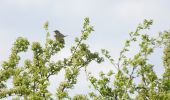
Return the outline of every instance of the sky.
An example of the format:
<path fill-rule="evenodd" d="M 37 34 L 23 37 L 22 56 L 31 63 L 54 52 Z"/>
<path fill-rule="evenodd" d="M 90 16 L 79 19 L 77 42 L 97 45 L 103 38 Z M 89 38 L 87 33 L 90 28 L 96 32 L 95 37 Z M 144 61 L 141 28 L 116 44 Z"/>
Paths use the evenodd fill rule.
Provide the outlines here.
<path fill-rule="evenodd" d="M 0 65 L 3 60 L 7 60 L 10 52 L 11 47 L 16 38 L 20 36 L 25 37 L 31 42 L 38 41 L 44 44 L 45 36 L 45 31 L 43 28 L 43 24 L 47 21 L 49 21 L 49 30 L 53 37 L 53 31 L 56 29 L 60 30 L 63 34 L 67 35 L 65 48 L 60 53 L 52 59 L 61 59 L 69 55 L 69 49 L 74 43 L 74 37 L 80 36 L 80 32 L 82 28 L 83 20 L 85 17 L 89 17 L 95 31 L 91 34 L 87 42 L 89 44 L 91 51 L 100 51 L 100 49 L 104 48 L 110 51 L 113 57 L 117 57 L 120 51 L 123 46 L 125 39 L 128 39 L 128 33 L 135 30 L 136 26 L 140 23 L 145 19 L 153 19 L 154 23 L 149 32 L 150 34 L 154 35 L 159 32 L 170 29 L 170 12 L 169 14 L 170 6 L 170 0 L 1 0 L 0 3 Z M 76 85 L 76 88 L 70 94 L 81 93 L 86 93 L 88 89 L 88 83 L 85 76 L 85 73 L 82 72 L 79 76 L 79 85 Z M 113 67 L 107 63 L 99 65 L 95 64 L 91 64 L 89 70 L 94 72 L 95 76 L 101 70 L 106 71 Z M 161 69 L 162 71 L 161 63 L 161 59 L 162 53 L 160 53 L 160 50 L 157 50 L 153 56 L 151 56 L 152 60 L 149 60 L 153 63 L 158 66 L 155 70 L 156 70 L 158 74 Z M 51 77 L 52 83 L 48 90 L 55 92 L 55 88 L 59 82 L 63 80 L 63 71 L 57 76 Z M 29 53 L 21 54 L 23 58 L 22 61 L 27 58 L 31 57 L 30 51 Z M 135 48 L 132 49 L 135 51 Z"/>

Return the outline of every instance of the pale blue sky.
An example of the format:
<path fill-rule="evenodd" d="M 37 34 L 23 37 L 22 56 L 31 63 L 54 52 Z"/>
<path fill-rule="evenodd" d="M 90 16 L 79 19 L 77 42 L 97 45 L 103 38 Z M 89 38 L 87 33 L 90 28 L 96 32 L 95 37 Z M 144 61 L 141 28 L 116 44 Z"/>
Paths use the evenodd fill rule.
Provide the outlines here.
<path fill-rule="evenodd" d="M 31 41 L 39 41 L 43 43 L 45 39 L 45 32 L 42 26 L 45 21 L 50 21 L 50 32 L 56 29 L 60 30 L 64 34 L 69 35 L 66 39 L 66 47 L 61 54 L 56 57 L 60 58 L 64 57 L 69 54 L 69 48 L 73 43 L 75 37 L 80 35 L 80 31 L 82 28 L 83 19 L 86 17 L 89 17 L 93 26 L 95 30 L 91 35 L 87 42 L 92 50 L 98 50 L 98 51 L 102 48 L 108 49 L 113 56 L 117 56 L 121 47 L 124 42 L 124 39 L 128 38 L 128 33 L 134 30 L 138 23 L 140 23 L 145 19 L 154 19 L 154 24 L 149 32 L 153 34 L 166 29 L 170 29 L 170 0 L 1 0 L 0 3 L 0 61 L 4 60 L 8 58 L 11 46 L 15 39 L 20 36 L 27 37 Z M 77 86 L 79 89 L 75 90 L 71 93 L 86 93 L 83 89 L 87 89 L 86 78 L 83 73 L 80 76 L 81 81 L 79 82 L 84 86 Z M 161 55 L 160 51 L 156 51 L 155 55 L 151 57 L 154 58 L 152 62 L 158 65 L 161 63 L 155 63 L 161 61 Z M 106 63 L 102 65 L 98 65 L 91 67 L 91 70 L 96 69 L 104 70 L 108 70 Z M 50 88 L 51 91 L 55 91 L 55 89 L 56 81 L 61 79 L 62 74 L 59 76 L 51 79 L 55 80 Z M 29 53 L 21 55 L 30 58 Z M 160 66 L 157 70 L 161 70 Z M 81 89 L 80 91 L 80 87 L 84 87 Z"/>

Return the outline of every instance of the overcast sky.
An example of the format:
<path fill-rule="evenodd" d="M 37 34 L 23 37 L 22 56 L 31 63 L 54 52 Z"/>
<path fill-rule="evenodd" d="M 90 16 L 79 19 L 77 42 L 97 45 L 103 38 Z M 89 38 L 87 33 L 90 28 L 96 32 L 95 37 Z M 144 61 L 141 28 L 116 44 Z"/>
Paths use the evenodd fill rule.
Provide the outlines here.
<path fill-rule="evenodd" d="M 80 36 L 80 31 L 82 28 L 83 19 L 86 17 L 89 17 L 93 26 L 95 30 L 90 36 L 88 40 L 91 50 L 96 51 L 94 50 L 100 51 L 101 47 L 109 50 L 113 56 L 117 56 L 121 47 L 123 46 L 124 40 L 128 38 L 128 33 L 135 30 L 135 27 L 145 19 L 153 19 L 155 24 L 151 27 L 150 34 L 154 34 L 160 31 L 170 29 L 170 0 L 1 0 L 0 3 L 0 62 L 7 59 L 9 55 L 10 49 L 14 41 L 17 37 L 22 36 L 28 38 L 31 42 L 35 41 L 39 41 L 44 44 L 45 36 L 45 32 L 43 28 L 44 21 L 49 21 L 50 25 L 50 31 L 53 35 L 52 31 L 56 29 L 60 30 L 64 35 L 69 35 L 66 39 L 66 48 L 61 52 L 65 52 L 57 56 L 59 58 L 65 57 L 70 53 L 69 48 L 73 43 L 75 37 Z M 86 93 L 85 89 L 88 87 L 86 83 L 86 79 L 83 72 L 80 76 L 80 84 L 72 93 Z M 161 53 L 157 51 L 156 55 L 152 56 L 153 60 L 150 61 L 158 65 L 162 63 L 156 63 L 161 61 Z M 62 73 L 57 77 L 51 78 L 53 81 L 50 91 L 55 91 L 56 82 L 61 79 Z M 108 70 L 107 66 L 103 67 L 106 63 L 103 65 L 90 66 L 91 70 L 96 69 Z M 21 55 L 30 58 L 29 53 Z M 156 70 L 161 70 L 162 68 L 161 66 Z M 80 85 L 84 86 L 80 89 Z"/>

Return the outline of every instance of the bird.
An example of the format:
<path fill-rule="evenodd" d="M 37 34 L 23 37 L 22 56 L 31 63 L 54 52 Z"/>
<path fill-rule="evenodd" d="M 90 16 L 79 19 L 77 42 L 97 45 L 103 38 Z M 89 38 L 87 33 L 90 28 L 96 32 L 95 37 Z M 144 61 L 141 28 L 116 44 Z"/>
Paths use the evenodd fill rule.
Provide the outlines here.
<path fill-rule="evenodd" d="M 54 31 L 55 33 L 54 37 L 57 38 L 63 38 L 67 36 L 68 35 L 63 35 L 60 31 L 56 30 Z"/>

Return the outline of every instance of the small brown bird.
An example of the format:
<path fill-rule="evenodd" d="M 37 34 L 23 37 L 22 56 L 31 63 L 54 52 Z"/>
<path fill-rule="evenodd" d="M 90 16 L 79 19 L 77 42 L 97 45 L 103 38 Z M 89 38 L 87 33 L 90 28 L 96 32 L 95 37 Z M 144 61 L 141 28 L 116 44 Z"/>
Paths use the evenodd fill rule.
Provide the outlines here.
<path fill-rule="evenodd" d="M 57 38 L 63 38 L 67 36 L 68 35 L 62 35 L 64 34 L 60 33 L 61 32 L 57 30 L 53 31 L 55 32 L 55 35 L 53 35 Z"/>

